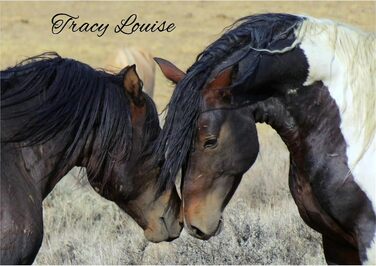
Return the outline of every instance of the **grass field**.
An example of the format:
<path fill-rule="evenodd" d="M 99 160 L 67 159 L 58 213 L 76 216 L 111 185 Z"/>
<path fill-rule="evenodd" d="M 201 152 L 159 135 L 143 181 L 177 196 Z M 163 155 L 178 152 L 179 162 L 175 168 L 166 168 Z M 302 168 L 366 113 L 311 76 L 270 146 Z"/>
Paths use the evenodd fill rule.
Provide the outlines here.
<path fill-rule="evenodd" d="M 135 263 L 156 264 L 321 264 L 325 263 L 322 253 L 321 236 L 305 225 L 299 216 L 287 186 L 288 154 L 285 146 L 273 130 L 264 125 L 259 125 L 261 152 L 253 168 L 247 173 L 225 212 L 225 227 L 221 234 L 208 241 L 201 241 L 188 236 L 184 231 L 180 238 L 170 243 L 151 244 L 146 241 L 140 228 L 112 203 L 103 199 L 88 186 L 85 177 L 78 178 L 76 168 L 60 182 L 44 202 L 44 217 L 45 237 L 36 264 L 131 264 Z M 0 2 L 0 62 L 1 70 L 27 57 L 47 51 L 56 51 L 63 56 L 77 59 L 96 67 L 103 67 L 118 49 L 124 46 L 141 46 L 151 51 L 154 55 L 171 60 L 184 69 L 190 66 L 199 52 L 219 36 L 223 28 L 242 16 L 262 12 L 285 12 L 330 18 L 354 25 L 368 31 L 376 31 L 376 2 L 275 2 L 44 2 Z M 79 21 L 109 23 L 111 28 L 132 13 L 137 13 L 140 21 L 149 22 L 165 20 L 176 24 L 176 29 L 170 33 L 135 33 L 131 35 L 116 34 L 109 30 L 104 36 L 99 38 L 94 33 L 75 33 L 64 31 L 56 36 L 51 33 L 51 17 L 61 12 L 80 17 Z M 160 111 L 167 105 L 173 87 L 157 72 L 155 100 Z"/>

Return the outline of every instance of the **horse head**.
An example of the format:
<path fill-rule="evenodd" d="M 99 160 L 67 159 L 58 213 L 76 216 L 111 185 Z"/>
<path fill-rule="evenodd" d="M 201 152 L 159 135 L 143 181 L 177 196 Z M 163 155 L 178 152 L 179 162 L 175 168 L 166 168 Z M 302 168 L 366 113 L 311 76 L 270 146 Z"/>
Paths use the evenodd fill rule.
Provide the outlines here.
<path fill-rule="evenodd" d="M 182 189 L 184 212 L 184 219 L 186 228 L 191 235 L 201 239 L 208 239 L 219 232 L 222 227 L 222 213 L 238 186 L 244 173 L 249 169 L 256 159 L 259 149 L 258 141 L 255 123 L 245 108 L 231 109 L 231 92 L 227 89 L 231 84 L 231 80 L 233 69 L 229 67 L 214 75 L 201 92 L 202 102 L 193 140 L 191 146 L 191 150 L 187 158 L 182 177 Z M 166 77 L 177 84 L 185 74 L 171 63 L 161 59 L 156 59 Z"/>

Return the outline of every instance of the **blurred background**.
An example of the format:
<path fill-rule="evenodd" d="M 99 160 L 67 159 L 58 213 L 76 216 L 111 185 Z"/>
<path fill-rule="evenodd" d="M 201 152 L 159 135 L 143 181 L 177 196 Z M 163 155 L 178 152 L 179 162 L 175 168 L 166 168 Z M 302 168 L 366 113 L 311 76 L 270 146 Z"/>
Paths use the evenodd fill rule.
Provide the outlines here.
<path fill-rule="evenodd" d="M 288 187 L 288 152 L 278 135 L 267 125 L 258 125 L 260 141 L 260 153 L 254 166 L 245 176 L 225 212 L 225 226 L 221 234 L 207 241 L 196 240 L 183 232 L 180 238 L 170 243 L 155 244 L 147 242 L 136 223 L 112 203 L 100 197 L 86 182 L 84 170 L 80 174 L 78 168 L 73 169 L 56 187 L 44 202 L 44 221 L 45 235 L 42 247 L 36 259 L 35 264 L 320 264 L 324 264 L 320 235 L 304 224 L 290 195 Z M 48 51 L 57 51 L 61 56 L 77 59 L 96 68 L 102 68 L 112 63 L 118 50 L 124 47 L 140 47 L 149 51 L 152 55 L 168 59 L 184 70 L 194 62 L 196 55 L 219 36 L 224 28 L 240 17 L 256 13 L 277 12 L 303 14 L 321 18 L 329 18 L 355 26 L 366 31 L 376 31 L 376 1 L 363 2 L 359 1 L 347 2 L 322 1 L 288 2 L 283 1 L 265 2 L 222 2 L 165 2 L 159 1 L 107 2 L 0 2 L 0 65 L 2 70 L 28 57 Z M 51 18 L 57 13 L 67 13 L 73 16 L 79 15 L 78 23 L 110 23 L 106 33 L 100 38 L 94 33 L 76 33 L 66 30 L 56 36 L 51 33 Z M 138 21 L 152 23 L 165 20 L 176 24 L 176 29 L 170 33 L 144 33 L 136 32 L 131 35 L 115 34 L 112 28 L 133 13 L 138 14 Z M 160 113 L 164 109 L 172 93 L 173 87 L 157 68 L 154 99 Z"/>

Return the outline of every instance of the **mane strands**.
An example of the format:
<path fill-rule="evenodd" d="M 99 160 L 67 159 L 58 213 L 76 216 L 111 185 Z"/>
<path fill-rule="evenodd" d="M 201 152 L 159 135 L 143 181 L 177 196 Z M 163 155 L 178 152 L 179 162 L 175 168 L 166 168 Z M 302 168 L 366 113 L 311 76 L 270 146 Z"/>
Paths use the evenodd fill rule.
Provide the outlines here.
<path fill-rule="evenodd" d="M 12 126 L 12 130 L 3 130 L 1 137 L 1 143 L 17 143 L 21 146 L 30 146 L 42 144 L 53 139 L 60 142 L 61 153 L 61 159 L 54 174 L 62 173 L 81 155 L 89 141 L 97 146 L 98 151 L 92 153 L 87 163 L 87 171 L 90 178 L 95 178 L 100 172 L 105 177 L 111 173 L 111 162 L 128 159 L 132 146 L 132 128 L 129 103 L 122 85 L 122 74 L 113 75 L 102 71 L 96 70 L 85 64 L 72 59 L 61 58 L 57 53 L 47 53 L 27 59 L 14 67 L 1 71 L 1 120 L 5 128 Z"/>
<path fill-rule="evenodd" d="M 324 82 L 331 87 L 336 82 L 341 83 L 339 94 L 336 100 L 341 100 L 337 104 L 341 107 L 340 112 L 345 115 L 342 123 L 349 127 L 353 127 L 355 135 L 363 146 L 358 150 L 355 162 L 353 166 L 359 161 L 370 146 L 375 141 L 376 131 L 376 121 L 375 117 L 376 111 L 376 62 L 375 58 L 376 50 L 376 34 L 363 32 L 353 27 L 326 19 L 318 19 L 307 17 L 296 31 L 297 39 L 300 43 L 304 41 L 326 45 L 328 52 L 332 56 L 328 72 L 328 76 L 322 78 Z M 309 73 L 307 84 L 311 83 L 316 78 L 314 73 Z M 333 73 L 335 66 L 342 73 Z M 336 80 L 335 75 L 339 76 Z"/>

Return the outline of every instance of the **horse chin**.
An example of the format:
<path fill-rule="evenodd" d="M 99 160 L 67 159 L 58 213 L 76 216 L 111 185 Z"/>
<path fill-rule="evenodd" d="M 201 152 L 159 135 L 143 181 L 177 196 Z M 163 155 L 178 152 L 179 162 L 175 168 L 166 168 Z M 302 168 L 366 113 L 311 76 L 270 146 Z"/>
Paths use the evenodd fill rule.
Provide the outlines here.
<path fill-rule="evenodd" d="M 144 235 L 147 240 L 154 243 L 158 243 L 160 242 L 165 241 L 169 238 L 167 230 L 164 228 L 160 230 L 156 231 L 151 228 L 148 228 L 144 230 Z"/>
<path fill-rule="evenodd" d="M 170 242 L 178 238 L 180 234 L 178 235 L 170 236 L 167 234 L 162 233 L 160 234 L 151 233 L 149 229 L 147 229 L 144 231 L 144 235 L 147 240 L 154 243 L 166 242 Z"/>
<path fill-rule="evenodd" d="M 182 227 L 179 222 L 175 229 L 174 227 L 172 232 L 170 232 L 166 223 L 163 217 L 162 217 L 160 218 L 159 219 L 159 224 L 160 226 L 156 229 L 149 227 L 144 230 L 144 235 L 147 240 L 154 243 L 157 243 L 165 241 L 168 242 L 172 241 L 180 236 L 181 231 Z"/>

